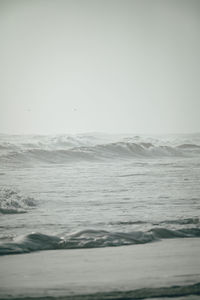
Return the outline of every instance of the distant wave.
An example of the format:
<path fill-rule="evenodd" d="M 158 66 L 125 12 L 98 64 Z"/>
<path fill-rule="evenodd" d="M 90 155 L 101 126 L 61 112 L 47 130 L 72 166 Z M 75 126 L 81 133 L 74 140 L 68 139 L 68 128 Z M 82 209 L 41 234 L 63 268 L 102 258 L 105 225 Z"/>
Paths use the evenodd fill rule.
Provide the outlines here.
<path fill-rule="evenodd" d="M 174 220 L 166 220 L 161 222 L 161 224 L 176 224 L 180 225 L 195 224 L 199 224 L 200 226 L 200 219 L 197 217 L 193 217 L 195 218 L 186 218 Z"/>
<path fill-rule="evenodd" d="M 186 135 L 182 136 L 178 135 L 173 137 L 161 136 L 146 136 L 124 135 L 115 135 L 91 133 L 92 134 L 68 135 L 44 136 L 40 135 L 25 136 L 21 135 L 0 135 L 0 164 L 6 166 L 10 164 L 14 164 L 22 166 L 31 166 L 38 163 L 47 164 L 52 163 L 60 164 L 77 161 L 96 161 L 109 159 L 151 158 L 174 157 L 182 157 L 200 154 L 200 139 L 199 135 Z"/>
<path fill-rule="evenodd" d="M 131 221 L 131 220 L 129 221 L 123 221 L 111 222 L 108 224 L 113 225 L 134 225 L 147 224 L 151 222 L 146 221 L 139 221 L 141 220 L 135 221 Z"/>
<path fill-rule="evenodd" d="M 170 156 L 183 156 L 184 152 L 176 147 L 164 146 L 158 146 L 148 143 L 141 143 L 119 142 L 114 143 L 102 144 L 93 146 L 85 147 L 77 147 L 64 150 L 57 150 L 33 149 L 15 151 L 11 151 L 6 154 L 5 153 L 0 156 L 0 162 L 8 164 L 11 163 L 43 163 L 63 163 L 73 161 L 84 161 L 82 160 L 91 161 L 95 161 L 107 159 L 134 158 L 142 158 L 149 157 L 154 158 Z"/>
<path fill-rule="evenodd" d="M 86 230 L 80 231 L 76 233 L 71 234 L 65 237 L 47 235 L 40 233 L 32 233 L 20 238 L 15 239 L 13 242 L 9 242 L 0 244 L 0 255 L 16 254 L 25 253 L 42 250 L 64 249 L 91 248 L 108 247 L 117 246 L 138 244 L 142 244 L 160 240 L 160 239 L 177 238 L 183 238 L 200 237 L 200 228 L 187 228 L 176 230 L 172 230 L 164 228 L 154 228 L 146 232 L 138 231 L 126 233 L 122 232 L 110 232 L 102 230 Z"/>
<path fill-rule="evenodd" d="M 43 150 L 65 150 L 77 147 L 88 146 L 93 146 L 98 144 L 102 144 L 111 139 L 112 141 L 112 137 L 99 134 L 94 135 L 90 134 L 86 135 L 58 135 L 50 136 L 52 135 L 47 136 L 43 135 L 4 135 L 2 136 L 0 133 L 0 151 L 10 151 L 10 152 L 14 151 L 18 152 L 22 151 L 38 149 Z"/>
<path fill-rule="evenodd" d="M 193 217 L 195 218 L 185 218 L 169 220 L 159 221 L 161 222 L 149 221 L 143 221 L 139 220 L 131 221 L 132 220 L 126 221 L 122 221 L 108 223 L 111 225 L 135 225 L 146 224 L 157 225 L 161 226 L 165 224 L 169 224 L 186 225 L 195 225 L 199 224 L 200 226 L 200 219 L 197 217 Z"/>
<path fill-rule="evenodd" d="M 178 146 L 177 147 L 177 148 L 184 149 L 198 149 L 199 150 L 200 149 L 200 145 L 192 144 L 182 144 Z"/>
<path fill-rule="evenodd" d="M 21 194 L 14 190 L 10 189 L 1 189 L 0 192 L 0 213 L 3 214 L 13 214 L 26 213 L 28 209 L 32 208 L 37 205 L 36 204 L 35 200 L 31 197 L 25 196 Z"/>

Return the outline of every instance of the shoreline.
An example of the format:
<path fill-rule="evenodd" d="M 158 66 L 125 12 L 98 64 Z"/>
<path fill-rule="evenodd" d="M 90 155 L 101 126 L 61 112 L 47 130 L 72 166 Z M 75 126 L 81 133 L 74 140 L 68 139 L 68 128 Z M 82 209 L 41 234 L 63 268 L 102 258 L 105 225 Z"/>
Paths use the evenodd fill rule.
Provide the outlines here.
<path fill-rule="evenodd" d="M 200 238 L 183 239 L 167 239 L 152 243 L 126 246 L 101 248 L 66 250 L 52 250 L 36 252 L 25 254 L 2 256 L 0 258 L 0 299 L 21 299 L 28 297 L 47 299 L 46 297 L 62 297 L 74 299 L 82 297 L 86 299 L 84 295 L 88 295 L 89 299 L 93 299 L 91 294 L 99 294 L 101 298 L 94 299 L 102 299 L 106 293 L 117 293 L 122 295 L 124 300 L 125 294 L 129 291 L 133 291 L 145 289 L 153 289 L 168 288 L 174 286 L 179 286 L 184 288 L 191 293 L 190 288 L 191 286 L 200 282 L 200 261 L 199 257 L 200 243 Z M 200 286 L 198 284 L 195 288 L 200 290 Z"/>

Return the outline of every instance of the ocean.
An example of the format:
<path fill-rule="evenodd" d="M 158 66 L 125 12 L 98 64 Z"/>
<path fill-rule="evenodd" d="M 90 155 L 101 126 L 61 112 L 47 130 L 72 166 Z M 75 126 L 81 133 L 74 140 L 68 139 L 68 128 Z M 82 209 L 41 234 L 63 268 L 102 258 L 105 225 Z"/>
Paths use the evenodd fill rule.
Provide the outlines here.
<path fill-rule="evenodd" d="M 0 135 L 0 215 L 1 220 L 0 231 L 0 254 L 15 254 L 47 249 L 89 248 L 126 245 L 142 243 L 148 243 L 162 239 L 171 238 L 200 237 L 200 134 L 186 135 L 145 136 L 125 135 L 88 134 L 76 135 L 34 136 Z"/>
<path fill-rule="evenodd" d="M 28 253 L 45 250 L 95 248 L 125 246 L 138 244 L 157 243 L 162 240 L 177 238 L 188 238 L 200 237 L 200 134 L 164 135 L 117 135 L 93 133 L 74 135 L 51 135 L 47 136 L 37 135 L 0 135 L 0 255 L 8 255 Z"/>

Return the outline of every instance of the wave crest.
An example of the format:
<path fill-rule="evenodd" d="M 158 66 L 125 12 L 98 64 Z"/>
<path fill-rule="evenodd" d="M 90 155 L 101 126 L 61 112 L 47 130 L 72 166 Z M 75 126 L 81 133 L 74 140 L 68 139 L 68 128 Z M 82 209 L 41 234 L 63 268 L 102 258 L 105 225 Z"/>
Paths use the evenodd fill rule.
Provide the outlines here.
<path fill-rule="evenodd" d="M 148 143 L 117 142 L 115 143 L 100 144 L 93 146 L 86 146 L 76 147 L 68 149 L 59 149 L 55 150 L 45 149 L 32 149 L 16 151 L 12 151 L 6 154 L 0 156 L 0 161 L 3 163 L 40 163 L 63 163 L 73 161 L 89 161 L 109 159 L 119 159 L 142 158 L 149 157 L 154 158 L 172 156 L 183 156 L 184 154 L 182 150 L 176 147 L 166 146 L 159 146 Z"/>
<path fill-rule="evenodd" d="M 181 238 L 200 237 L 200 228 L 189 228 L 176 230 L 172 230 L 164 228 L 155 228 L 146 232 L 138 231 L 126 233 L 120 232 L 110 232 L 102 230 L 86 230 L 71 234 L 65 237 L 62 237 L 47 235 L 40 233 L 32 233 L 23 237 L 16 239 L 12 242 L 6 243 L 2 243 L 0 246 L 0 255 L 15 254 L 25 253 L 42 250 L 65 249 L 95 248 L 104 247 L 108 247 L 128 245 L 141 244 L 157 241 L 161 239 L 176 238 Z"/>

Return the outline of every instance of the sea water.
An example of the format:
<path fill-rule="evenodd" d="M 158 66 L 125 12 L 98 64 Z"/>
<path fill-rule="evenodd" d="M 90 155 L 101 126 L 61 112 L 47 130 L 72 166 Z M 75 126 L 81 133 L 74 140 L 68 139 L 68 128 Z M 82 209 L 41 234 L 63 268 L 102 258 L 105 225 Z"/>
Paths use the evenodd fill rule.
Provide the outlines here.
<path fill-rule="evenodd" d="M 104 247 L 146 243 L 176 237 L 181 238 L 200 237 L 200 134 L 184 135 L 119 135 L 97 134 L 92 134 L 41 136 L 0 135 L 0 255 L 23 253 L 49 249 L 67 249 Z"/>

